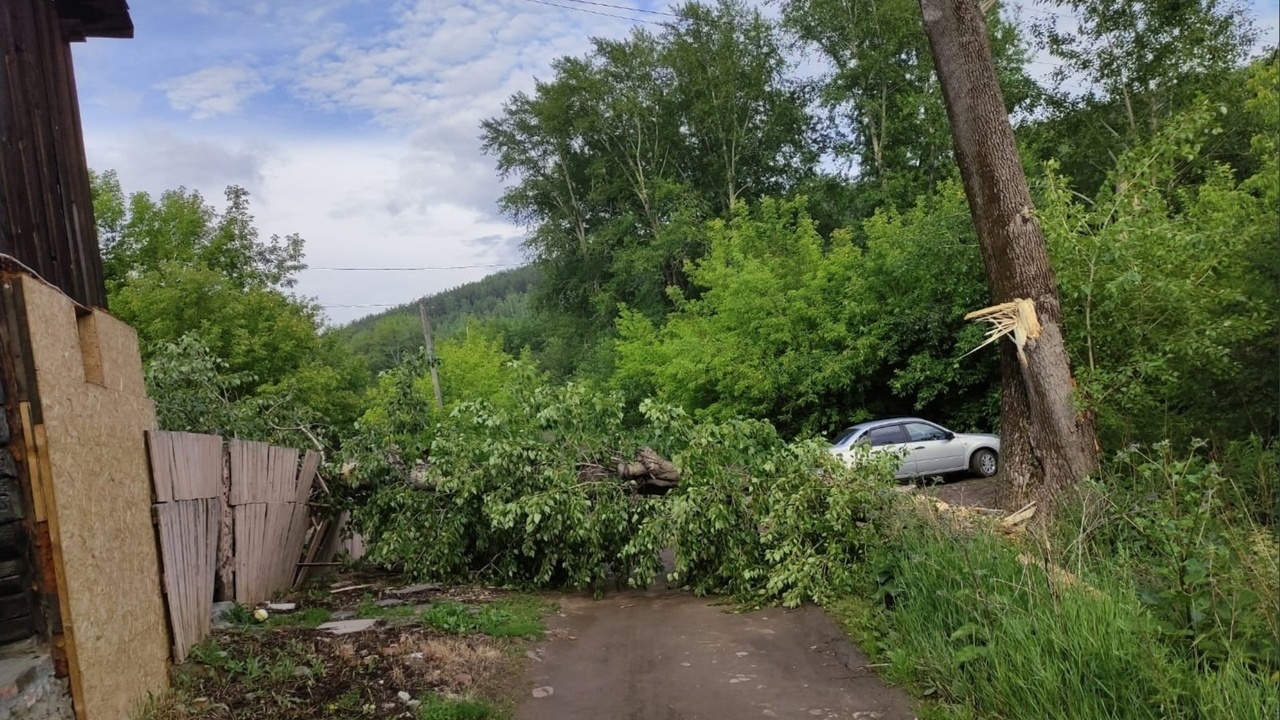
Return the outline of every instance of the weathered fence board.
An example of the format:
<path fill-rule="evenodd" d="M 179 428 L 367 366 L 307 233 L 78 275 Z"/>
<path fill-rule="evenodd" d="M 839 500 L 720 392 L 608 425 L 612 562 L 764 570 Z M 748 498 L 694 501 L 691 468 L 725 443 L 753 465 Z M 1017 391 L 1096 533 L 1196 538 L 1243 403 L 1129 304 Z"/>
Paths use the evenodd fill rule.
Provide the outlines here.
<path fill-rule="evenodd" d="M 308 502 L 320 461 L 319 453 L 307 452 L 299 464 L 299 450 L 234 439 L 224 443 L 219 436 L 154 431 L 147 434 L 165 586 L 173 637 L 173 658 L 180 663 L 194 645 L 207 636 L 220 562 L 220 547 L 229 552 L 231 577 L 223 579 L 223 587 L 241 604 L 252 605 L 292 586 L 311 522 Z M 229 525 L 223 521 L 224 514 L 232 518 Z"/>
<path fill-rule="evenodd" d="M 292 586 L 307 534 L 309 522 L 308 501 L 320 459 L 318 453 L 307 452 L 299 469 L 299 450 L 260 443 L 233 440 L 228 443 L 230 462 L 230 502 L 233 511 L 234 536 L 235 600 L 245 604 L 256 603 Z"/>
<path fill-rule="evenodd" d="M 181 500 L 156 505 L 165 588 L 173 639 L 173 660 L 179 663 L 184 661 L 191 648 L 207 636 L 210 630 L 217 542 L 222 501 L 214 498 Z"/>

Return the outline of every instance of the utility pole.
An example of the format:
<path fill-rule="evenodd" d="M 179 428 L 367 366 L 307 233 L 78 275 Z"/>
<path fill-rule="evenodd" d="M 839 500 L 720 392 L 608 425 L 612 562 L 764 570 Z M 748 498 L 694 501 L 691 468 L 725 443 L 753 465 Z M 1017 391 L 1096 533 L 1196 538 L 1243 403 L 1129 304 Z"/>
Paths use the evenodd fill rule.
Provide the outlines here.
<path fill-rule="evenodd" d="M 1001 426 L 1001 464 L 1006 506 L 1036 501 L 1042 518 L 1052 510 L 1059 492 L 1097 470 L 1097 448 L 1092 419 L 1075 411 L 1074 383 L 1060 328 L 1061 306 L 1044 236 L 1035 216 L 1029 190 L 995 70 L 985 18 L 977 0 L 920 0 L 924 24 L 949 118 L 955 153 L 979 242 L 989 289 L 994 305 L 1029 300 L 1033 308 L 1018 326 L 1018 344 L 1000 342 L 1002 375 Z"/>
<path fill-rule="evenodd" d="M 425 344 L 437 409 L 443 409 L 442 393 L 438 375 L 437 362 L 434 353 L 433 339 L 429 316 L 426 307 L 425 301 L 420 301 L 419 306 Z"/>

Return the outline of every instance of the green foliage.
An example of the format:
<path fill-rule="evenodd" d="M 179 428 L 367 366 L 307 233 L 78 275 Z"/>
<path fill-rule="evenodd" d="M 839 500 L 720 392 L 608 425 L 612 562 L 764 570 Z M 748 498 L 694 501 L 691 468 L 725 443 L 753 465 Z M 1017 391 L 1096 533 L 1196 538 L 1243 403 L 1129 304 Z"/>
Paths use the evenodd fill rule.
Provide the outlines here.
<path fill-rule="evenodd" d="M 787 432 L 828 432 L 868 416 L 944 409 L 939 419 L 965 426 L 989 424 L 992 412 L 995 365 L 989 358 L 958 360 L 981 336 L 961 320 L 965 311 L 984 304 L 978 253 L 958 186 L 948 185 L 933 202 L 921 201 L 910 213 L 883 212 L 865 223 L 866 247 L 855 246 L 846 231 L 820 237 L 802 202 L 763 201 L 754 211 L 741 206 L 730 221 L 710 223 L 708 257 L 692 266 L 690 276 L 703 291 L 698 299 L 677 298 L 677 308 L 660 328 L 638 313 L 624 311 L 618 325 L 616 384 L 640 396 L 651 393 L 707 418 L 742 416 L 773 419 Z"/>
<path fill-rule="evenodd" d="M 243 626 L 248 626 L 256 622 L 253 616 L 252 610 L 247 606 L 236 602 L 232 607 L 226 610 L 222 614 L 222 619 L 234 625 Z"/>
<path fill-rule="evenodd" d="M 920 693 L 951 705 L 950 717 L 1123 718 L 1266 718 L 1278 712 L 1275 690 L 1265 671 L 1233 658 L 1212 669 L 1198 668 L 1175 648 L 1129 584 L 1112 576 L 1091 578 L 1091 588 L 1049 572 L 1013 543 L 983 528 L 962 528 L 912 509 L 900 510 L 874 556 L 875 578 L 868 578 L 864 596 L 873 602 L 849 601 L 836 606 L 846 624 L 886 666 L 884 673 L 890 681 L 910 683 Z"/>
<path fill-rule="evenodd" d="M 248 192 L 234 186 L 227 189 L 225 210 L 218 212 L 198 194 L 181 189 L 164 193 L 157 202 L 144 192 L 126 198 L 113 171 L 91 177 L 111 311 L 136 329 L 152 383 L 149 389 L 164 428 L 273 439 L 319 435 L 335 443 L 334 429 L 354 419 L 365 378 L 363 366 L 323 332 L 317 306 L 287 293 L 302 266 L 303 242 L 297 235 L 261 239 L 249 213 Z"/>
<path fill-rule="evenodd" d="M 1086 488 L 1069 522 L 1089 530 L 1070 539 L 1075 567 L 1083 568 L 1101 559 L 1135 581 L 1139 597 L 1158 621 L 1168 644 L 1194 657 L 1197 665 L 1211 669 L 1234 663 L 1271 672 L 1280 671 L 1280 651 L 1274 642 L 1280 631 L 1280 565 L 1275 546 L 1276 527 L 1257 524 L 1255 497 L 1276 494 L 1275 470 L 1266 468 L 1267 476 L 1254 480 L 1256 494 L 1242 494 L 1239 487 L 1251 478 L 1228 476 L 1194 447 L 1191 454 L 1177 455 L 1167 442 L 1147 450 L 1133 448 L 1118 455 L 1098 482 Z M 1277 449 L 1255 446 L 1235 450 L 1236 457 L 1255 452 L 1258 470 L 1277 459 Z"/>
<path fill-rule="evenodd" d="M 441 631 L 453 634 L 468 634 L 478 632 L 494 637 L 517 637 L 530 638 L 541 637 L 543 628 L 542 617 L 553 606 L 532 596 L 514 596 L 478 606 L 447 600 L 433 602 L 421 615 L 422 622 Z"/>
<path fill-rule="evenodd" d="M 838 158 L 849 160 L 855 169 L 848 206 L 842 224 L 855 223 L 884 208 L 909 208 L 920 195 L 929 194 L 939 183 L 955 176 L 951 136 L 927 38 L 922 29 L 919 4 L 913 0 L 883 0 L 873 3 L 858 3 L 847 0 L 789 0 L 783 4 L 784 25 L 809 49 L 826 61 L 826 74 L 814 82 L 820 113 L 818 120 L 824 146 Z M 1010 112 L 1029 110 L 1040 91 L 1025 69 L 1027 55 L 1017 29 L 997 12 L 990 14 L 988 30 L 1002 90 Z"/>
<path fill-rule="evenodd" d="M 505 350 L 514 354 L 527 345 L 536 344 L 534 322 L 529 305 L 529 297 L 542 274 L 535 266 L 524 266 L 495 273 L 473 282 L 423 298 L 431 315 L 432 327 L 437 343 L 467 332 L 476 325 L 494 328 L 507 342 Z M 361 318 L 338 329 L 334 332 L 375 374 L 390 369 L 424 346 L 418 302 L 405 305 Z"/>
<path fill-rule="evenodd" d="M 626 577 L 634 564 L 653 565 L 657 548 L 629 549 L 631 534 L 651 513 L 650 505 L 615 479 L 584 477 L 582 463 L 609 462 L 614 455 L 633 455 L 639 446 L 622 431 L 622 409 L 618 401 L 575 384 L 556 387 L 537 385 L 527 369 L 510 391 L 511 403 L 507 408 L 482 400 L 459 403 L 430 430 L 429 463 L 421 480 L 389 479 L 356 515 L 370 543 L 371 560 L 399 564 L 412 575 L 448 579 L 466 577 L 474 571 L 487 581 L 510 585 L 567 585 L 579 588 L 603 582 L 610 566 Z"/>
<path fill-rule="evenodd" d="M 693 422 L 683 411 L 653 402 L 642 403 L 637 427 L 625 427 L 622 399 L 576 384 L 545 386 L 522 370 L 505 407 L 486 401 L 461 402 L 421 431 L 430 439 L 424 465 L 416 475 L 389 466 L 355 516 L 370 543 L 369 558 L 426 579 L 474 579 L 511 586 L 602 588 L 609 579 L 643 587 L 660 571 L 659 550 L 677 546 L 676 580 L 703 592 L 723 592 L 751 604 L 780 601 L 790 605 L 848 590 L 881 489 L 890 484 L 891 467 L 868 460 L 854 472 L 831 458 L 819 440 L 786 444 L 769 424 L 759 421 Z M 681 484 L 664 499 L 640 495 L 634 482 L 617 477 L 617 464 L 635 458 L 642 447 L 651 447 L 681 468 Z M 432 624 L 460 622 L 457 609 L 444 606 Z"/>
<path fill-rule="evenodd" d="M 489 704 L 475 700 L 467 700 L 449 699 L 432 696 L 423 702 L 416 713 L 419 720 L 492 720 L 500 716 Z"/>
<path fill-rule="evenodd" d="M 733 419 L 723 423 L 685 424 L 681 431 L 688 438 L 686 447 L 675 458 L 687 475 L 677 492 L 668 498 L 668 530 L 677 550 L 673 583 L 686 584 L 699 593 L 718 592 L 752 604 L 781 603 L 791 608 L 807 601 L 823 602 L 852 590 L 857 567 L 863 558 L 882 499 L 878 496 L 890 483 L 894 471 L 887 459 L 864 458 L 855 472 L 828 455 L 825 443 L 816 440 L 786 444 L 766 422 Z M 650 414 L 663 413 L 679 419 L 682 415 L 650 406 Z"/>
<path fill-rule="evenodd" d="M 705 218 L 727 213 L 735 202 L 783 192 L 810 173 L 816 160 L 809 138 L 804 94 L 787 75 L 789 64 L 776 28 L 756 9 L 736 0 L 723 0 L 712 6 L 690 3 L 674 9 L 678 17 L 655 34 L 639 28 L 621 41 L 596 39 L 586 57 L 557 59 L 552 80 L 539 83 L 533 94 L 518 93 L 509 99 L 501 115 L 483 123 L 484 149 L 494 156 L 500 176 L 513 180 L 501 203 L 506 215 L 532 229 L 526 245 L 545 273 L 539 292 L 542 305 L 567 313 L 584 326 L 599 331 L 609 326 L 621 301 L 656 318 L 668 309 L 667 286 L 687 287 L 683 263 L 702 254 L 698 229 Z"/>
<path fill-rule="evenodd" d="M 1239 69 L 1257 42 L 1258 30 L 1245 5 L 1229 0 L 1198 0 L 1182 3 L 1155 3 L 1136 0 L 1060 0 L 1065 14 L 1037 14 L 1029 27 L 1039 46 L 1056 60 L 1050 79 L 1058 88 L 1048 94 L 1048 113 L 1040 122 L 1028 124 L 1028 144 L 1040 160 L 1057 160 L 1074 183 L 1073 189 L 1092 197 L 1102 185 L 1118 157 L 1160 131 L 1166 121 L 1184 112 L 1205 95 L 1224 99 L 1245 86 Z M 1248 133 L 1237 142 L 1220 144 L 1212 152 L 1239 169 L 1240 150 L 1247 148 Z"/>
<path fill-rule="evenodd" d="M 1088 403 L 1098 414 L 1100 434 L 1113 448 L 1131 440 L 1152 442 L 1165 436 L 1182 442 L 1195 435 L 1220 439 L 1274 431 L 1280 399 L 1273 371 L 1280 359 L 1274 340 L 1280 316 L 1280 294 L 1275 281 L 1280 268 L 1280 196 L 1276 192 L 1276 177 L 1280 172 L 1274 140 L 1280 126 L 1276 119 L 1276 64 L 1259 64 L 1253 69 L 1255 99 L 1238 109 L 1203 104 L 1167 123 L 1158 135 L 1121 158 L 1111 179 L 1115 186 L 1104 191 L 1095 205 L 1085 205 L 1067 189 L 1066 182 L 1051 174 L 1040 213 L 1056 266 L 1068 325 L 1067 340 Z M 1202 160 L 1203 148 L 1217 136 L 1224 113 L 1264 112 L 1271 113 L 1258 124 L 1271 126 L 1256 136 L 1258 174 L 1238 181 L 1226 167 Z M 1199 162 L 1203 181 L 1187 184 L 1184 172 Z"/>
<path fill-rule="evenodd" d="M 316 607 L 301 609 L 295 612 L 287 613 L 272 613 L 263 625 L 267 628 L 292 627 L 316 628 L 330 620 L 331 613 L 328 609 Z"/>
<path fill-rule="evenodd" d="M 101 174 L 91 173 L 94 208 L 109 292 L 113 293 L 139 277 L 175 266 L 208 268 L 237 287 L 292 287 L 297 271 L 302 270 L 303 241 L 297 234 L 261 240 L 249 211 L 249 193 L 239 186 L 229 186 L 225 191 L 226 208 L 220 215 L 199 193 L 181 188 L 164 192 L 158 202 L 142 191 L 126 197 L 113 170 Z"/>

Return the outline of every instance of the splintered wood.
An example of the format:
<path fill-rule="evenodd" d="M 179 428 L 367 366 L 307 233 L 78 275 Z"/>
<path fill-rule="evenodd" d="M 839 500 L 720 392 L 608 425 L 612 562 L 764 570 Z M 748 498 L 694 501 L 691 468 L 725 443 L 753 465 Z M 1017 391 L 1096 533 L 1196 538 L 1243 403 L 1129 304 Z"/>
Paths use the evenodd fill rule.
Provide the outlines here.
<path fill-rule="evenodd" d="M 292 586 L 309 528 L 308 500 L 319 462 L 319 455 L 311 451 L 306 454 L 299 470 L 297 450 L 272 446 L 265 443 L 231 440 L 228 444 L 231 477 L 230 502 L 233 507 L 235 544 L 235 593 L 237 602 L 250 604 L 269 599 L 274 594 Z"/>

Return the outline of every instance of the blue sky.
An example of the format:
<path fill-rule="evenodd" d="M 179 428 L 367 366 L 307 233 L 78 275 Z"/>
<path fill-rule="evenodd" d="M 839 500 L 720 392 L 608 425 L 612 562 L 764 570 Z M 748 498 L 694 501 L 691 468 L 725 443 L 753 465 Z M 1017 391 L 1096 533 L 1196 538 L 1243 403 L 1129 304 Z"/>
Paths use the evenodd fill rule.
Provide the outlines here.
<path fill-rule="evenodd" d="M 226 184 L 240 184 L 251 191 L 259 227 L 266 234 L 300 232 L 307 241 L 307 260 L 312 267 L 497 265 L 519 262 L 521 230 L 498 216 L 495 202 L 502 190 L 491 161 L 479 150 L 479 123 L 499 112 L 505 98 L 532 87 L 535 76 L 547 77 L 555 57 L 586 52 L 590 36 L 620 37 L 633 25 L 631 21 L 521 0 L 131 0 L 136 36 L 131 40 L 95 40 L 74 46 L 74 55 L 90 166 L 118 171 L 126 190 L 157 192 L 182 184 L 218 201 Z M 483 276 L 491 267 L 460 270 L 405 272 L 304 272 L 297 290 L 320 300 L 334 323 L 350 320 L 379 308 L 338 306 L 400 303 Z M 1276 43 L 1277 0 L 1252 0 L 1269 45 Z M 564 0 L 546 2 L 644 19 L 659 18 Z M 665 3 L 648 0 L 599 0 L 641 9 L 664 10 Z"/>

